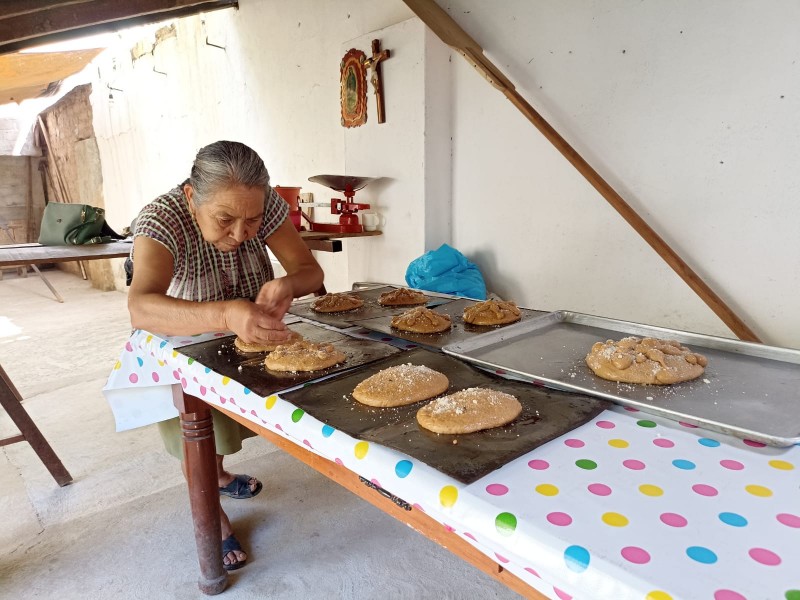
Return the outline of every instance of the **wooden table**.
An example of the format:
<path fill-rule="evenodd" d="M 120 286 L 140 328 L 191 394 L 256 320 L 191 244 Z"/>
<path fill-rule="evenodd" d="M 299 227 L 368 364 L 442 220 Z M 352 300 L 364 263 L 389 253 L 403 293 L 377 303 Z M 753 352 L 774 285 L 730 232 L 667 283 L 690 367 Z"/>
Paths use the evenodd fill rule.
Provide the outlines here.
<path fill-rule="evenodd" d="M 41 272 L 36 265 L 43 264 L 127 257 L 130 253 L 132 244 L 128 242 L 110 242 L 112 243 L 69 246 L 46 246 L 36 243 L 6 245 L 0 246 L 0 268 L 9 267 L 32 267 L 60 303 L 65 301 Z"/>

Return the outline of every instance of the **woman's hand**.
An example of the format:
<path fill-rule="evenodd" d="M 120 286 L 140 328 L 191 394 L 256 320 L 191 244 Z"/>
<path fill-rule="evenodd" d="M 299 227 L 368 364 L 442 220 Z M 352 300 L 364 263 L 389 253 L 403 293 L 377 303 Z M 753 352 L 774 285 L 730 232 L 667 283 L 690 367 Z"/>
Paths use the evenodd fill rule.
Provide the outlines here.
<path fill-rule="evenodd" d="M 275 318 L 265 306 L 252 303 L 247 299 L 230 301 L 225 313 L 225 321 L 228 329 L 237 334 L 244 342 L 249 343 L 283 342 L 288 340 L 290 332 L 286 326 L 279 318 Z"/>
<path fill-rule="evenodd" d="M 255 303 L 266 310 L 267 314 L 276 319 L 282 319 L 290 306 L 294 298 L 294 292 L 293 287 L 289 280 L 285 277 L 281 277 L 270 281 L 263 285 L 258 293 Z"/>

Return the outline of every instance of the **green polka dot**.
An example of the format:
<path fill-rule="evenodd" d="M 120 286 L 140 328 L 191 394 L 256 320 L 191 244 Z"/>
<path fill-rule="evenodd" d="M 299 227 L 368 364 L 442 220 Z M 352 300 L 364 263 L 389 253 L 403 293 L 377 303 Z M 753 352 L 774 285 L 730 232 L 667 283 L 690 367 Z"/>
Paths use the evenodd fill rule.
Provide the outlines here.
<path fill-rule="evenodd" d="M 192 358 L 188 358 L 187 364 L 190 365 L 194 363 L 195 361 L 196 360 Z"/>
<path fill-rule="evenodd" d="M 495 523 L 497 531 L 502 535 L 508 536 L 514 533 L 517 525 L 517 518 L 511 513 L 505 512 L 497 515 Z"/>
<path fill-rule="evenodd" d="M 800 600 L 800 590 L 796 589 L 792 590 L 788 590 L 785 595 L 786 600 Z"/>
<path fill-rule="evenodd" d="M 658 425 L 654 422 L 649 420 L 641 420 L 637 422 L 637 425 L 647 428 L 653 428 L 657 426 Z"/>
<path fill-rule="evenodd" d="M 292 413 L 291 418 L 291 420 L 296 423 L 299 422 L 305 413 L 302 409 L 297 409 Z"/>
<path fill-rule="evenodd" d="M 597 468 L 598 464 L 594 461 L 587 459 L 581 459 L 577 460 L 575 464 L 580 468 L 588 470 L 592 470 Z"/>

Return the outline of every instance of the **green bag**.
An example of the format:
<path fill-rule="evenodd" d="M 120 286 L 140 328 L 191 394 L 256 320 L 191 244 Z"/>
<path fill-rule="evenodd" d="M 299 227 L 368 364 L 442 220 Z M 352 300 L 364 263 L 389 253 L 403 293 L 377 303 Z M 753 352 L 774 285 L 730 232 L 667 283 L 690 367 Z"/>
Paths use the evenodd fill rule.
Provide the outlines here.
<path fill-rule="evenodd" d="M 103 234 L 105 222 L 105 210 L 85 204 L 79 204 L 51 202 L 46 205 L 42 218 L 39 239 L 40 244 L 49 246 L 93 244 L 110 242 L 113 238 Z"/>

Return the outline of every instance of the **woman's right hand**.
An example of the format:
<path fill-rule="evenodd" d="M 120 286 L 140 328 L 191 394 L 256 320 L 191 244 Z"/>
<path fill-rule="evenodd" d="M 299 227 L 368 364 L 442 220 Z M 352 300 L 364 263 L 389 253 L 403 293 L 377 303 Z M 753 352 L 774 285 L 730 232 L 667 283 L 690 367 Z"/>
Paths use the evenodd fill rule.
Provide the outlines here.
<path fill-rule="evenodd" d="M 250 343 L 283 342 L 288 340 L 290 331 L 282 321 L 271 316 L 265 306 L 257 304 L 245 299 L 230 301 L 226 310 L 225 319 L 227 328 L 237 334 L 243 342 Z"/>

